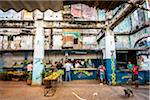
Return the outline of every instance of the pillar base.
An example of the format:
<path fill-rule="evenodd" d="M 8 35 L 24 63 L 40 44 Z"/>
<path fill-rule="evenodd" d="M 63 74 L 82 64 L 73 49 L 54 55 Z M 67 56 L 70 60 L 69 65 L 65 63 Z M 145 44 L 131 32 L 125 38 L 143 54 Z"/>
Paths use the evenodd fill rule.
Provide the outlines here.
<path fill-rule="evenodd" d="M 112 67 L 112 63 L 114 63 L 114 67 L 116 65 L 116 59 L 114 59 L 114 62 L 112 62 L 112 59 L 107 59 L 105 60 L 106 61 L 106 65 L 105 65 L 106 67 L 105 67 L 106 68 L 106 78 L 107 78 L 107 83 L 108 85 L 113 85 L 114 83 L 113 83 L 112 77 L 115 77 L 115 80 L 116 80 L 116 76 L 115 76 L 116 75 L 115 72 L 113 72 L 113 67 Z M 114 70 L 116 70 L 114 69 Z M 114 74 L 113 73 L 114 73 Z M 115 74 L 115 75 L 114 75 Z"/>

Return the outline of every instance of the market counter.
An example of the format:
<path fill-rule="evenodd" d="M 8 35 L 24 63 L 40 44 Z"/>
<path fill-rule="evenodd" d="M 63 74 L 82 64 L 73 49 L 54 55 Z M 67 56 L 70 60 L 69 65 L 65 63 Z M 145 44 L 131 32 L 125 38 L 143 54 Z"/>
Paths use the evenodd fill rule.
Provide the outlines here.
<path fill-rule="evenodd" d="M 118 84 L 126 84 L 128 80 L 132 75 L 132 74 L 133 73 L 128 70 L 117 70 L 116 73 L 116 79 Z M 150 71 L 140 70 L 138 75 L 139 83 L 142 84 L 146 84 L 149 80 L 149 74 L 148 76 L 149 72 Z"/>
<path fill-rule="evenodd" d="M 92 80 L 97 79 L 97 68 L 74 68 L 72 69 L 71 70 L 71 76 L 72 80 Z"/>

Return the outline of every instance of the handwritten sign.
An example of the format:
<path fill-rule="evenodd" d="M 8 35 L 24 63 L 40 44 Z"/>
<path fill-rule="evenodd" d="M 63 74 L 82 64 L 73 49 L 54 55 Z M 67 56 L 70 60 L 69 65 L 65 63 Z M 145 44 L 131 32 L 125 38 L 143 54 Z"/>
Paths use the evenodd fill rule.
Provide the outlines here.
<path fill-rule="evenodd" d="M 76 76 L 79 78 L 92 76 L 93 74 L 93 72 L 90 72 L 82 70 L 78 70 L 73 72 L 73 73 L 79 76 Z"/>

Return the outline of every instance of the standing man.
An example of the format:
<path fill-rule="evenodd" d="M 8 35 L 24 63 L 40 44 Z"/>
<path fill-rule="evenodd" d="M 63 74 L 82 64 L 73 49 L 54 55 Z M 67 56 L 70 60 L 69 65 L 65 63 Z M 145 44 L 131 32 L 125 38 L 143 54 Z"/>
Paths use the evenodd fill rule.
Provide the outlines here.
<path fill-rule="evenodd" d="M 136 65 L 134 65 L 133 70 L 133 74 L 134 80 L 133 81 L 135 82 L 135 86 L 137 89 L 139 85 L 138 84 L 138 66 Z"/>
<path fill-rule="evenodd" d="M 131 64 L 131 61 L 128 61 L 127 67 L 132 73 L 133 68 L 133 64 Z"/>
<path fill-rule="evenodd" d="M 71 77 L 70 72 L 71 68 L 73 68 L 73 66 L 70 61 L 66 61 L 64 65 L 64 67 L 66 71 L 65 81 L 67 81 L 69 78 L 69 81 L 71 81 Z"/>

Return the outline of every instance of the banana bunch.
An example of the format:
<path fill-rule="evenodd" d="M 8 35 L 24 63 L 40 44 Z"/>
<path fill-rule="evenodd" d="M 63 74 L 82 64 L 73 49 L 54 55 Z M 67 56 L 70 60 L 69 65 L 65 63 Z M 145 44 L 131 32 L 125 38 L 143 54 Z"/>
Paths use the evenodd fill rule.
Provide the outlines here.
<path fill-rule="evenodd" d="M 13 74 L 13 72 L 12 71 L 8 71 L 7 74 Z"/>
<path fill-rule="evenodd" d="M 23 75 L 23 72 L 21 71 L 15 71 L 14 70 L 13 75 Z"/>
<path fill-rule="evenodd" d="M 57 73 L 61 75 L 64 75 L 64 70 L 58 70 Z"/>
<path fill-rule="evenodd" d="M 44 79 L 53 80 L 57 79 L 57 78 L 61 75 L 56 72 L 53 72 L 52 74 L 44 78 Z"/>

